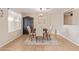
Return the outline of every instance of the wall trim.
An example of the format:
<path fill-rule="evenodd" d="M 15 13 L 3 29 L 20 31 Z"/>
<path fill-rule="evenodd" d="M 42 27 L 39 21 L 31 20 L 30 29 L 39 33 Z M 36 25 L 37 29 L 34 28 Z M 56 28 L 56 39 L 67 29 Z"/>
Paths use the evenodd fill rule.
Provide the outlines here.
<path fill-rule="evenodd" d="M 6 45 L 15 40 L 21 36 L 22 35 L 19 36 L 15 39 L 8 40 L 4 42 L 0 45 L 0 48 Z"/>
<path fill-rule="evenodd" d="M 78 46 L 79 46 L 79 44 L 75 42 L 67 37 L 61 34 L 57 34 L 65 38 L 69 41 Z"/>

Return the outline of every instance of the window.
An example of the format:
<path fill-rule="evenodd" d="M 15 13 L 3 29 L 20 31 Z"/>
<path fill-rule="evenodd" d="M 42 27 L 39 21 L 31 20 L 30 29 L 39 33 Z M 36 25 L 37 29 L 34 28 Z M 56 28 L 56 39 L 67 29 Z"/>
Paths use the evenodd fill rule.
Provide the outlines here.
<path fill-rule="evenodd" d="M 13 10 L 8 10 L 8 32 L 13 32 L 17 30 L 20 30 L 21 28 L 21 19 L 22 19 L 21 15 L 17 13 L 12 11 Z"/>

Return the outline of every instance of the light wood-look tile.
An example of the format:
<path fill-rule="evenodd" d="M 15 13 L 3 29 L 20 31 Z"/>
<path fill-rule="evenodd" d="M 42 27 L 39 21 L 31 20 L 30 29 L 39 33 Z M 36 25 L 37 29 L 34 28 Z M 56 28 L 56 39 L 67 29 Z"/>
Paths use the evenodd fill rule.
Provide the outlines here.
<path fill-rule="evenodd" d="M 22 35 L 22 36 L 13 41 L 1 48 L 0 49 L 2 51 L 79 51 L 79 47 L 70 42 L 66 39 L 60 36 L 59 37 L 58 35 L 56 41 L 57 39 L 60 44 L 58 45 L 32 45 L 34 46 L 30 45 L 25 45 L 24 43 L 25 41 L 28 37 L 28 35 Z M 53 35 L 52 35 L 53 37 L 55 36 Z"/>

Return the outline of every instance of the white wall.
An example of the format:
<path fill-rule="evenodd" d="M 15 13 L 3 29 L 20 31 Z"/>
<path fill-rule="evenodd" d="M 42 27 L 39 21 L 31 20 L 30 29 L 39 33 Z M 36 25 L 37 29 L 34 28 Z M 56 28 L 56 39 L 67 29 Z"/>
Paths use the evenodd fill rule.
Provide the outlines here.
<path fill-rule="evenodd" d="M 63 10 L 58 10 L 58 11 L 54 13 L 51 15 L 51 19 L 49 23 L 51 23 L 53 27 L 53 30 L 55 30 L 55 28 L 58 32 L 62 29 L 64 22 L 63 24 L 64 14 L 62 11 Z M 50 19 L 50 18 L 49 17 L 49 19 Z M 54 32 L 55 31 L 53 31 L 53 32 Z"/>
<path fill-rule="evenodd" d="M 79 46 L 79 25 L 64 25 L 64 27 L 63 27 L 61 32 L 60 30 L 60 35 L 66 38 L 71 42 Z"/>
<path fill-rule="evenodd" d="M 8 33 L 8 10 L 6 8 L 2 10 L 4 10 L 4 17 L 0 17 L 0 47 L 1 47 L 10 42 L 11 41 L 12 41 L 18 37 L 22 35 L 22 29 L 16 31 L 11 33 Z"/>
<path fill-rule="evenodd" d="M 75 9 L 77 10 L 73 11 L 73 17 L 72 24 L 77 25 L 79 25 L 79 9 Z"/>
<path fill-rule="evenodd" d="M 79 9 L 73 11 L 72 21 L 72 25 L 64 25 L 61 31 L 60 30 L 60 35 L 64 36 L 66 38 L 73 43 L 79 46 Z"/>

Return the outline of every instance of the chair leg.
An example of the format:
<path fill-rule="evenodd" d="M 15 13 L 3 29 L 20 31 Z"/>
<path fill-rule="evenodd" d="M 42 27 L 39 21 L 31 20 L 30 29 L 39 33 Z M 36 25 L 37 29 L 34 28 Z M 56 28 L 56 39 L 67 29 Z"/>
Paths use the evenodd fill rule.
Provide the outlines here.
<path fill-rule="evenodd" d="M 49 35 L 49 39 L 51 40 L 50 33 Z"/>
<path fill-rule="evenodd" d="M 30 34 L 29 36 L 29 41 L 30 39 Z"/>
<path fill-rule="evenodd" d="M 33 39 L 32 38 L 31 34 L 30 36 L 29 34 L 29 40 Z"/>
<path fill-rule="evenodd" d="M 49 40 L 49 37 L 47 33 L 46 36 L 47 40 Z"/>

